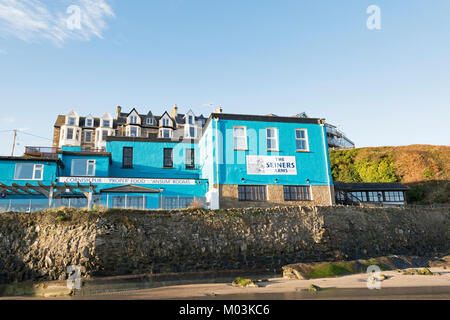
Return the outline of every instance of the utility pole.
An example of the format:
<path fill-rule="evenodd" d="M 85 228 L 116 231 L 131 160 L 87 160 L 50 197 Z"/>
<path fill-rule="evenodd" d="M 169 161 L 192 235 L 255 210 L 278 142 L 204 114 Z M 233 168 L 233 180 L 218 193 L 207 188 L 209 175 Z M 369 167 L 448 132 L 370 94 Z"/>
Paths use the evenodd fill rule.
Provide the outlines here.
<path fill-rule="evenodd" d="M 11 157 L 15 156 L 14 155 L 15 146 L 16 142 L 17 133 L 17 129 L 14 130 L 14 135 L 12 148 Z"/>

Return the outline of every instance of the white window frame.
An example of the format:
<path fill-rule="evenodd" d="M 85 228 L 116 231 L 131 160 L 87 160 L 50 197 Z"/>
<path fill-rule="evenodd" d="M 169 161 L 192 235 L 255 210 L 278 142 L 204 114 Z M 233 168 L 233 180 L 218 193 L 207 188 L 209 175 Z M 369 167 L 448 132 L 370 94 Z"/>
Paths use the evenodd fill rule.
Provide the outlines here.
<path fill-rule="evenodd" d="M 308 133 L 307 129 L 297 128 L 299 129 L 295 129 L 295 135 L 296 151 L 299 152 L 309 152 L 309 144 Z M 306 142 L 306 149 L 297 149 L 297 140 L 301 140 Z M 297 138 L 297 131 L 301 131 L 305 132 L 305 138 Z"/>
<path fill-rule="evenodd" d="M 74 171 L 73 173 L 74 167 L 74 162 L 77 161 L 86 161 L 86 173 L 83 175 L 78 175 L 76 176 L 87 177 L 95 177 L 96 171 L 96 160 L 94 159 L 72 159 L 71 174 L 71 176 L 74 176 Z M 93 174 L 91 175 L 88 174 L 89 169 L 87 168 L 90 166 L 90 162 L 92 164 L 93 162 Z"/>
<path fill-rule="evenodd" d="M 165 127 L 170 127 L 170 119 L 166 118 L 162 118 L 164 119 L 161 119 L 162 123 L 162 126 Z M 167 122 L 167 124 L 164 123 Z"/>
<path fill-rule="evenodd" d="M 92 143 L 94 142 L 93 139 L 94 141 L 93 136 L 93 130 L 87 130 L 85 131 L 84 142 L 87 143 Z M 91 132 L 89 133 L 91 133 L 91 138 L 89 142 L 86 138 L 87 138 L 87 133 Z"/>
<path fill-rule="evenodd" d="M 146 120 L 146 124 L 149 125 L 153 125 L 153 118 L 147 118 Z"/>
<path fill-rule="evenodd" d="M 76 126 L 76 122 L 77 118 L 72 116 L 69 116 L 67 119 L 67 125 L 69 125 Z M 71 123 L 71 119 L 73 119 L 73 123 Z"/>
<path fill-rule="evenodd" d="M 106 139 L 110 134 L 109 130 L 102 129 L 100 132 L 101 134 L 100 141 L 106 141 Z M 105 139 L 103 135 L 105 131 L 106 132 L 106 136 Z"/>
<path fill-rule="evenodd" d="M 126 129 L 126 135 L 129 137 L 139 137 L 141 136 L 141 131 L 139 126 L 128 126 Z M 136 129 L 136 135 L 134 136 L 134 135 L 132 136 L 131 134 L 131 130 L 132 128 Z"/>
<path fill-rule="evenodd" d="M 247 135 L 246 126 L 233 126 L 233 144 L 234 150 L 248 150 L 248 141 Z M 244 139 L 245 143 L 245 146 L 242 148 L 237 148 L 236 141 L 238 138 Z M 240 128 L 244 130 L 244 135 L 242 136 L 237 136 L 235 135 L 236 131 L 235 129 L 237 129 Z"/>
<path fill-rule="evenodd" d="M 42 164 L 24 163 L 16 163 L 15 165 L 14 180 L 19 181 L 42 181 L 44 177 L 44 165 Z M 32 178 L 28 179 L 18 179 L 17 176 L 17 169 L 18 165 L 26 165 L 33 166 L 33 171 Z M 39 170 L 41 171 L 41 177 L 40 179 L 36 179 L 36 171 L 40 171 Z M 39 167 L 42 169 L 37 169 L 37 167 Z"/>
<path fill-rule="evenodd" d="M 68 140 L 74 140 L 75 133 L 75 129 L 73 128 L 67 128 L 66 132 L 66 136 L 65 139 Z M 69 133 L 70 129 L 72 132 L 72 136 L 73 137 L 69 138 Z"/>
<path fill-rule="evenodd" d="M 167 138 L 171 139 L 173 136 L 173 131 L 171 129 L 167 128 L 162 128 L 160 129 L 159 130 L 159 137 L 162 138 L 169 139 Z M 169 137 L 164 137 L 164 136 L 163 132 L 167 130 L 169 133 Z"/>
<path fill-rule="evenodd" d="M 191 138 L 196 139 L 197 137 L 197 130 L 196 126 L 192 125 L 185 125 L 185 138 Z M 194 130 L 194 135 L 191 135 L 191 128 L 195 129 Z"/>
<path fill-rule="evenodd" d="M 266 130 L 266 145 L 267 151 L 279 151 L 279 141 L 278 128 L 272 127 L 267 127 Z M 275 147 L 269 148 L 268 145 L 268 139 L 275 140 Z M 268 137 L 268 135 L 267 133 L 269 129 L 272 130 L 274 130 L 274 137 Z"/>
<path fill-rule="evenodd" d="M 129 124 L 138 124 L 137 121 L 137 116 L 135 115 L 130 115 L 129 118 Z"/>
<path fill-rule="evenodd" d="M 91 118 L 87 118 L 85 122 L 85 126 L 88 127 L 93 127 L 94 125 L 94 119 Z M 91 124 L 88 124 L 88 121 L 91 121 Z"/>
<path fill-rule="evenodd" d="M 102 119 L 102 127 L 105 127 L 110 128 L 111 126 L 111 121 L 113 120 L 107 119 Z M 105 125 L 105 121 L 108 121 L 109 123 L 109 125 L 107 126 Z"/>

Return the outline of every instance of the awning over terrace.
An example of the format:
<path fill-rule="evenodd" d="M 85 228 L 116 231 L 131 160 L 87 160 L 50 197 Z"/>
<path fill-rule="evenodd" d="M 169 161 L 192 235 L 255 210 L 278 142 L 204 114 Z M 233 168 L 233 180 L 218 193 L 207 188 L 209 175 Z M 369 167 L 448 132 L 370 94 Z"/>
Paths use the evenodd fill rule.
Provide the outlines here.
<path fill-rule="evenodd" d="M 84 195 L 88 200 L 88 208 L 91 208 L 92 200 L 92 196 L 96 191 L 97 186 L 92 184 L 86 185 L 81 185 L 79 182 L 75 185 L 70 185 L 66 183 L 63 185 L 58 185 L 53 182 L 49 185 L 45 185 L 38 181 L 38 185 L 31 185 L 29 182 L 24 185 L 19 185 L 15 183 L 11 185 L 6 185 L 0 182 L 0 193 L 7 195 L 43 195 L 49 199 L 49 206 L 51 206 L 52 200 L 59 197 L 63 196 L 77 196 Z"/>

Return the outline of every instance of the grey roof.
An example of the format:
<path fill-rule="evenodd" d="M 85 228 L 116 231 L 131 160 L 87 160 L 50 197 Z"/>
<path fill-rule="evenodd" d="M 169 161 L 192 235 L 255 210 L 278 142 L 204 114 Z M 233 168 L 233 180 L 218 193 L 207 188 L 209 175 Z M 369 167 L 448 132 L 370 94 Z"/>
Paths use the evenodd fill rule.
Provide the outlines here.
<path fill-rule="evenodd" d="M 0 161 L 23 161 L 42 162 L 55 162 L 62 163 L 62 162 L 59 158 L 39 157 L 16 156 L 0 156 Z"/>
<path fill-rule="evenodd" d="M 335 190 L 358 191 L 404 191 L 408 190 L 408 187 L 400 183 L 350 183 L 338 182 L 334 182 L 334 186 Z"/>
<path fill-rule="evenodd" d="M 160 190 L 156 189 L 153 189 L 145 187 L 133 185 L 124 185 L 120 186 L 110 188 L 102 189 L 99 191 L 102 193 L 160 193 Z"/>

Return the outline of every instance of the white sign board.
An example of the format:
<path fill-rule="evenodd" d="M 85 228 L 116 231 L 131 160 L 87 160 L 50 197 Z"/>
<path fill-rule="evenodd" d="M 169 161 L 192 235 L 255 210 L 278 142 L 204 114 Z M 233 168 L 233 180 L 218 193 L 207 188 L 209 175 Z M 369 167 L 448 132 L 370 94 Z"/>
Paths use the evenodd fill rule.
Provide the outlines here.
<path fill-rule="evenodd" d="M 248 155 L 247 158 L 247 174 L 252 175 L 297 175 L 296 156 L 256 156 Z"/>
<path fill-rule="evenodd" d="M 144 184 L 167 185 L 195 185 L 197 180 L 191 179 L 158 179 L 136 178 L 122 178 L 100 177 L 60 177 L 59 180 L 62 183 L 76 183 L 85 184 L 89 183 L 98 184 L 119 184 L 123 185 L 134 184 Z"/>

